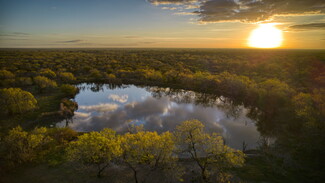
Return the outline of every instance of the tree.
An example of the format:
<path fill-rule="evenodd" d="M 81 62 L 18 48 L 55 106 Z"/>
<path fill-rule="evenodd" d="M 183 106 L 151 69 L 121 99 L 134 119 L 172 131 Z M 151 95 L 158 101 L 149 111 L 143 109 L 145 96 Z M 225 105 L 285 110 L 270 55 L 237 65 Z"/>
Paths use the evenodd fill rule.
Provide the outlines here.
<path fill-rule="evenodd" d="M 172 135 L 169 131 L 159 135 L 155 132 L 141 131 L 134 134 L 128 133 L 122 136 L 122 143 L 123 153 L 122 157 L 124 161 L 127 165 L 133 171 L 134 175 L 135 182 L 138 183 L 139 181 L 138 173 L 141 168 L 143 169 L 148 168 L 151 170 L 157 169 L 158 167 L 165 168 L 170 165 L 171 162 L 176 161 L 172 153 L 174 149 L 174 143 Z M 174 173 L 178 170 L 174 169 Z"/>
<path fill-rule="evenodd" d="M 53 140 L 48 136 L 46 134 L 48 129 L 44 128 L 35 128 L 33 131 L 29 132 L 23 131 L 23 129 L 19 126 L 9 131 L 9 134 L 4 138 L 5 154 L 7 160 L 13 165 L 15 165 L 21 163 L 30 162 L 36 159 L 40 158 L 41 153 L 43 149 L 43 147 L 50 143 Z"/>
<path fill-rule="evenodd" d="M 33 84 L 33 82 L 31 78 L 29 77 L 19 77 L 17 78 L 16 79 L 16 84 L 20 86 L 29 86 Z"/>
<path fill-rule="evenodd" d="M 57 87 L 57 83 L 54 81 L 46 77 L 42 76 L 38 76 L 34 78 L 34 80 L 35 84 L 39 87 L 39 91 L 41 92 L 46 88 L 53 88 Z"/>
<path fill-rule="evenodd" d="M 15 80 L 14 81 L 15 76 L 12 72 L 5 70 L 0 70 L 0 86 L 12 86 L 12 84 L 13 84 Z"/>
<path fill-rule="evenodd" d="M 62 93 L 64 93 L 65 96 L 69 97 L 74 98 L 74 97 L 78 92 L 78 88 L 72 85 L 66 84 L 64 84 L 60 86 L 60 89 Z"/>
<path fill-rule="evenodd" d="M 56 76 L 55 72 L 50 69 L 46 68 L 47 69 L 42 69 L 40 72 L 41 75 L 49 78 L 54 79 Z"/>
<path fill-rule="evenodd" d="M 72 161 L 77 161 L 87 166 L 97 166 L 97 177 L 101 177 L 102 172 L 109 166 L 112 161 L 121 155 L 122 151 L 120 144 L 120 140 L 118 136 L 116 136 L 116 132 L 110 129 L 104 129 L 100 132 L 94 132 L 86 133 L 78 137 L 78 140 L 71 142 L 67 150 L 68 159 Z"/>
<path fill-rule="evenodd" d="M 61 81 L 66 82 L 64 83 L 69 83 L 75 81 L 76 79 L 74 75 L 72 73 L 68 72 L 59 72 L 58 75 Z"/>
<path fill-rule="evenodd" d="M 96 69 L 91 69 L 89 72 L 89 77 L 96 80 L 102 79 L 103 76 L 102 75 L 100 71 Z"/>
<path fill-rule="evenodd" d="M 5 89 L 0 89 L 0 105 L 3 110 L 2 112 L 12 114 L 22 113 L 35 109 L 37 106 L 37 101 L 31 93 L 23 90 L 19 88 L 3 88 Z"/>
<path fill-rule="evenodd" d="M 3 79 L 14 79 L 15 77 L 15 76 L 12 72 L 5 70 L 0 70 L 0 77 L 1 81 Z"/>
<path fill-rule="evenodd" d="M 293 105 L 295 110 L 296 115 L 301 118 L 309 124 L 313 124 L 317 115 L 315 114 L 315 110 L 313 106 L 313 102 L 312 97 L 310 94 L 304 93 L 299 93 L 293 97 L 292 100 Z"/>
<path fill-rule="evenodd" d="M 244 155 L 241 151 L 235 150 L 225 145 L 221 136 L 215 133 L 211 135 L 203 132 L 204 125 L 200 121 L 196 120 L 192 120 L 190 121 L 185 121 L 180 125 L 176 127 L 175 135 L 176 137 L 176 143 L 178 150 L 180 154 L 189 157 L 197 164 L 201 171 L 201 175 L 204 182 L 209 182 L 209 170 L 215 170 L 219 175 L 222 174 L 225 169 L 235 166 L 239 166 L 243 165 L 244 161 Z"/>

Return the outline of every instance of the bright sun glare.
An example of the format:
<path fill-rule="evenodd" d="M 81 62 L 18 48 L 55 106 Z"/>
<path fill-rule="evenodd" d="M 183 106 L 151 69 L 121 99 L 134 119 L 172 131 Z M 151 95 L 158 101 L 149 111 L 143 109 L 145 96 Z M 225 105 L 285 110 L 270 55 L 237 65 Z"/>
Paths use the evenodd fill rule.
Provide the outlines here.
<path fill-rule="evenodd" d="M 275 25 L 276 24 L 260 24 L 258 28 L 252 31 L 250 36 L 248 40 L 248 44 L 250 47 L 263 48 L 273 48 L 280 47 L 282 43 L 283 40 L 282 31 L 276 28 Z"/>

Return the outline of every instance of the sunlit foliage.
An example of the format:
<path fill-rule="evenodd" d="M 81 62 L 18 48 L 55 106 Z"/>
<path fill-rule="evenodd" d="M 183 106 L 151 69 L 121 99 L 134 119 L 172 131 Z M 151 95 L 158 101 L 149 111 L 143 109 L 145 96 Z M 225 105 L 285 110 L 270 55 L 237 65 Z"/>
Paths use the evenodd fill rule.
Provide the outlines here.
<path fill-rule="evenodd" d="M 9 135 L 4 138 L 5 153 L 5 157 L 12 166 L 22 163 L 29 162 L 33 161 L 37 159 L 41 159 L 42 153 L 42 152 L 48 144 L 52 141 L 52 139 L 46 135 L 47 129 L 45 128 L 35 128 L 33 131 L 29 132 L 23 131 L 23 129 L 19 126 L 9 131 Z"/>
<path fill-rule="evenodd" d="M 172 153 L 175 147 L 174 146 L 173 136 L 170 132 L 166 132 L 160 135 L 154 132 L 141 131 L 133 134 L 127 133 L 122 136 L 122 142 L 123 154 L 122 156 L 123 160 L 133 172 L 134 176 L 135 182 L 139 182 L 138 174 L 140 170 L 147 169 L 151 169 L 160 168 L 169 169 L 174 165 L 172 164 L 176 159 Z M 174 169 L 174 173 L 176 173 L 178 169 Z"/>
<path fill-rule="evenodd" d="M 100 177 L 102 172 L 109 166 L 111 162 L 122 154 L 122 150 L 120 144 L 120 140 L 113 130 L 109 129 L 104 129 L 100 132 L 94 132 L 86 133 L 78 137 L 78 140 L 71 142 L 67 150 L 68 158 L 73 161 L 77 161 L 85 165 L 96 166 L 97 168 L 97 176 Z"/>
<path fill-rule="evenodd" d="M 240 151 L 236 150 L 224 145 L 223 138 L 219 135 L 215 133 L 211 135 L 206 133 L 203 131 L 204 125 L 200 121 L 196 120 L 189 121 L 185 121 L 180 125 L 176 127 L 176 132 L 175 132 L 178 151 L 183 154 L 188 156 L 195 161 L 197 166 L 199 167 L 202 178 L 205 182 L 210 182 L 210 177 L 215 173 L 218 177 L 223 175 L 224 171 L 231 167 L 240 166 L 244 165 L 244 154 Z"/>
<path fill-rule="evenodd" d="M 46 77 L 42 76 L 38 76 L 33 79 L 35 84 L 39 87 L 39 91 L 42 92 L 44 89 L 49 88 L 53 88 L 57 87 L 57 83 L 54 81 Z"/>
<path fill-rule="evenodd" d="M 62 82 L 69 83 L 70 83 L 76 80 L 75 76 L 71 73 L 69 72 L 59 72 L 58 74 L 59 78 Z"/>
<path fill-rule="evenodd" d="M 63 94 L 67 97 L 74 98 L 74 97 L 78 92 L 78 88 L 72 85 L 66 84 L 64 84 L 60 86 L 60 89 Z"/>
<path fill-rule="evenodd" d="M 56 78 L 56 73 L 50 69 L 46 68 L 47 69 L 43 69 L 40 71 L 40 75 L 53 79 Z"/>
<path fill-rule="evenodd" d="M 23 90 L 19 88 L 3 88 L 5 89 L 0 89 L 0 104 L 2 111 L 1 110 L 2 113 L 15 114 L 23 113 L 34 109 L 37 107 L 37 101 L 31 93 Z"/>

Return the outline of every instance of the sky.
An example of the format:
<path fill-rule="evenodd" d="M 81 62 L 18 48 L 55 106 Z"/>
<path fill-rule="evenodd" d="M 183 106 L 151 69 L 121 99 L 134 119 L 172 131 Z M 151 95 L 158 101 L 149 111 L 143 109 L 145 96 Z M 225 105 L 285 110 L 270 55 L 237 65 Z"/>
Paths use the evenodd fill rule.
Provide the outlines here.
<path fill-rule="evenodd" d="M 325 0 L 319 0 L 0 0 L 0 48 L 248 48 L 248 39 L 252 31 L 262 23 L 272 23 L 283 32 L 283 42 L 281 48 L 304 49 L 325 49 Z"/>

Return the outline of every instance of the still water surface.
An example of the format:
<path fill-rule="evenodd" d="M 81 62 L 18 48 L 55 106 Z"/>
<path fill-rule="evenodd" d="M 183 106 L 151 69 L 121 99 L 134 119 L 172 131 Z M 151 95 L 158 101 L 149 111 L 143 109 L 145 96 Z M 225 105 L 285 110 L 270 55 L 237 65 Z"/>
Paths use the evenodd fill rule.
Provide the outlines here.
<path fill-rule="evenodd" d="M 74 100 L 78 103 L 79 107 L 70 123 L 62 122 L 56 125 L 61 127 L 67 125 L 75 130 L 84 132 L 93 131 L 99 131 L 104 128 L 111 128 L 118 132 L 122 133 L 127 131 L 131 124 L 139 125 L 142 124 L 146 130 L 162 132 L 167 131 L 173 131 L 177 125 L 186 120 L 197 119 L 204 123 L 206 132 L 218 132 L 225 138 L 226 144 L 233 148 L 242 149 L 243 143 L 247 144 L 247 149 L 255 148 L 260 135 L 256 128 L 254 120 L 247 117 L 248 110 L 241 106 L 234 106 L 224 98 L 190 91 L 180 90 L 175 91 L 168 88 L 150 87 L 140 87 L 132 85 L 124 85 L 121 87 L 114 87 L 110 85 L 81 84 L 77 86 L 81 90 Z"/>

